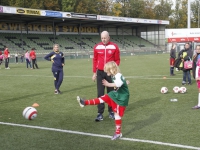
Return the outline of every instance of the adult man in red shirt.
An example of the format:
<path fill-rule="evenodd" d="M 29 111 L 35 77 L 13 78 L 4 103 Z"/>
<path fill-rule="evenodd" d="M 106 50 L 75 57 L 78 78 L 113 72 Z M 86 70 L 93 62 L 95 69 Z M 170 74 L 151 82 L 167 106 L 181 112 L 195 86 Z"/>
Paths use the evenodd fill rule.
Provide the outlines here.
<path fill-rule="evenodd" d="M 109 82 L 111 83 L 112 81 L 111 76 L 107 76 L 107 75 L 104 71 L 104 66 L 107 62 L 111 61 L 115 61 L 118 66 L 120 63 L 120 51 L 117 44 L 114 43 L 110 41 L 110 37 L 108 32 L 107 31 L 103 31 L 101 34 L 101 42 L 95 45 L 93 51 L 93 73 L 92 80 L 95 81 L 97 80 L 97 88 L 98 94 L 97 96 L 99 97 L 104 95 L 105 87 L 102 83 L 102 80 L 105 79 Z M 95 120 L 96 122 L 104 120 L 103 119 L 103 115 L 105 107 L 105 105 L 106 104 L 102 103 L 97 106 L 98 108 L 98 114 Z M 109 116 L 109 118 L 114 119 L 114 113 L 112 112 L 112 108 L 108 106 Z M 115 89 L 108 87 L 107 88 L 107 93 Z"/>
<path fill-rule="evenodd" d="M 9 65 L 9 53 L 10 53 L 7 46 L 6 48 L 5 46 L 4 55 L 5 65 L 5 69 L 10 69 L 8 65 Z"/>
<path fill-rule="evenodd" d="M 36 54 L 34 50 L 36 49 L 34 48 L 32 48 L 30 52 L 30 57 L 32 60 L 32 65 L 34 70 L 36 66 L 37 69 L 39 69 L 37 63 L 36 58 Z"/>

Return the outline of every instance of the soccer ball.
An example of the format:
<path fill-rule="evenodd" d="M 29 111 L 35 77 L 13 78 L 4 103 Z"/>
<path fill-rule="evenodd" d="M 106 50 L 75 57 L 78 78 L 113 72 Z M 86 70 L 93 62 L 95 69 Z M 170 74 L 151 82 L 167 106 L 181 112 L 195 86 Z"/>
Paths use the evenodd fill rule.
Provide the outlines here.
<path fill-rule="evenodd" d="M 179 92 L 181 93 L 185 93 L 187 91 L 186 87 L 180 87 Z"/>
<path fill-rule="evenodd" d="M 161 93 L 165 94 L 165 93 L 169 92 L 168 91 L 167 87 L 162 87 L 161 89 Z"/>
<path fill-rule="evenodd" d="M 24 115 L 22 116 L 26 118 L 24 119 L 32 120 L 36 118 L 37 116 L 37 110 L 33 107 L 26 107 L 23 111 L 22 115 Z"/>
<path fill-rule="evenodd" d="M 174 93 L 178 93 L 180 89 L 178 86 L 175 86 L 173 89 L 173 91 Z"/>

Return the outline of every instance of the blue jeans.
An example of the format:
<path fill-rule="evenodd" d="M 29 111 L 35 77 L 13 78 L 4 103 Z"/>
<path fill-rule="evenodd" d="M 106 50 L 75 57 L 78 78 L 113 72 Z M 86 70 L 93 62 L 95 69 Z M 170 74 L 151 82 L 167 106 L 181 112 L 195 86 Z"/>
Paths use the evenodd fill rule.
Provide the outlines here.
<path fill-rule="evenodd" d="M 26 60 L 27 69 L 29 64 L 31 69 L 32 68 L 31 63 L 28 58 L 27 60 L 26 58 Z"/>
<path fill-rule="evenodd" d="M 188 84 L 191 84 L 191 77 L 190 70 L 185 70 L 187 71 L 183 71 L 183 79 L 182 83 L 185 84 L 186 82 L 186 77 L 188 81 Z"/>

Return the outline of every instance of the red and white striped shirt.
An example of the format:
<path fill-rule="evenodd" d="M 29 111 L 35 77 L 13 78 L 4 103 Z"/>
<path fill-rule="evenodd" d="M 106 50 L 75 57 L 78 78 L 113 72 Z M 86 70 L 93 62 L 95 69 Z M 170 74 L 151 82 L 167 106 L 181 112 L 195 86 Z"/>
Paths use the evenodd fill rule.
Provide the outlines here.
<path fill-rule="evenodd" d="M 93 53 L 94 54 L 93 59 L 93 72 L 94 74 L 97 70 L 104 70 L 104 66 L 107 62 L 111 61 L 115 61 L 118 66 L 120 63 L 120 51 L 117 44 L 113 43 L 114 42 L 109 42 L 105 45 L 101 42 L 99 43 L 94 46 Z"/>

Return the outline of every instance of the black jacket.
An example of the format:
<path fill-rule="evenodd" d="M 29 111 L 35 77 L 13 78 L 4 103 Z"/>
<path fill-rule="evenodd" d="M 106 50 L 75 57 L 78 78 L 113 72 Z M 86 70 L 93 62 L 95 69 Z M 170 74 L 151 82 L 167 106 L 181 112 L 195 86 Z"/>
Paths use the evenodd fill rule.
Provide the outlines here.
<path fill-rule="evenodd" d="M 193 53 L 192 49 L 185 49 L 181 50 L 178 54 L 178 58 L 180 59 L 184 59 L 184 61 L 186 61 L 192 60 Z M 183 54 L 185 51 L 187 55 L 183 58 Z M 181 67 L 181 70 L 186 71 L 186 69 L 184 69 L 184 66 L 183 67 L 182 69 Z M 183 66 L 184 65 L 184 62 L 183 62 Z M 191 69 L 190 68 L 190 70 L 191 70 Z"/>
<path fill-rule="evenodd" d="M 175 49 L 171 49 L 170 52 L 170 58 L 174 58 L 175 60 L 176 56 L 176 50 Z"/>
<path fill-rule="evenodd" d="M 183 58 L 183 53 L 185 52 L 188 54 L 184 57 L 184 61 L 189 60 L 191 60 L 193 55 L 193 53 L 191 49 L 185 50 L 187 49 L 184 49 L 180 51 L 178 55 L 178 57 Z M 182 56 L 181 57 L 181 55 L 182 55 Z"/>

